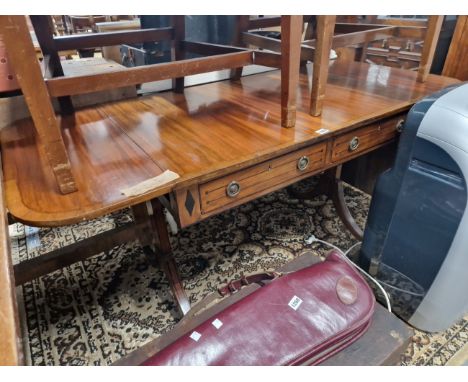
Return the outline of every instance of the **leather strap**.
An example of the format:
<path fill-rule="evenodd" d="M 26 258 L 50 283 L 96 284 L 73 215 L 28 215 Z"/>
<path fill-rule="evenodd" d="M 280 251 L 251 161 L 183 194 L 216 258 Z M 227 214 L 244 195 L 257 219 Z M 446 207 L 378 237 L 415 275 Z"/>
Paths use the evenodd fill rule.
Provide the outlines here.
<path fill-rule="evenodd" d="M 216 292 L 211 293 L 205 297 L 190 309 L 188 313 L 183 317 L 183 321 L 187 321 L 215 302 L 217 302 L 239 291 L 242 287 L 253 284 L 257 284 L 264 287 L 264 281 L 271 281 L 280 277 L 284 274 L 283 273 L 277 272 L 265 272 L 246 276 L 242 274 L 240 279 L 233 280 L 223 286 L 218 288 Z"/>
<path fill-rule="evenodd" d="M 265 272 L 261 273 L 255 274 L 248 276 L 241 275 L 240 279 L 230 281 L 227 285 L 221 287 L 217 290 L 221 297 L 226 297 L 237 292 L 243 287 L 251 284 L 256 283 L 264 287 L 264 281 L 270 281 L 277 278 L 281 276 L 281 273 L 275 272 Z"/>

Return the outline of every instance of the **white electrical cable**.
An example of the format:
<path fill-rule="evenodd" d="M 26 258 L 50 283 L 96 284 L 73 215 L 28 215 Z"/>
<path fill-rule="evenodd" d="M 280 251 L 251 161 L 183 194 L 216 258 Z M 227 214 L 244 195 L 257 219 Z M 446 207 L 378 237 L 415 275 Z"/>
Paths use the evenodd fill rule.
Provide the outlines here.
<path fill-rule="evenodd" d="M 321 240 L 317 238 L 313 235 L 311 235 L 306 241 L 307 244 L 311 244 L 314 242 L 319 242 L 323 244 L 327 245 L 332 248 L 343 254 L 343 251 L 339 248 L 331 243 Z"/>
<path fill-rule="evenodd" d="M 422 297 L 426 294 L 422 293 L 413 292 L 406 290 L 402 289 L 387 283 L 381 280 L 379 280 L 379 282 L 389 288 L 391 288 L 400 292 L 404 292 L 403 293 L 418 297 Z"/>
<path fill-rule="evenodd" d="M 412 291 L 405 290 L 392 285 L 385 282 L 381 280 L 378 280 L 379 283 L 384 285 L 389 288 L 411 295 L 415 296 L 420 297 L 424 296 L 424 293 L 410 292 Z M 351 246 L 344 254 L 347 258 L 349 252 L 355 247 L 360 244 L 361 244 L 361 242 L 357 242 Z"/>
<path fill-rule="evenodd" d="M 387 293 L 380 283 L 374 278 L 364 270 L 357 265 L 348 258 L 347 255 L 352 249 L 360 243 L 359 241 L 352 246 L 345 252 L 336 246 L 330 243 L 319 239 L 312 235 L 306 240 L 306 244 L 311 244 L 314 242 L 318 242 L 326 245 L 338 251 L 347 262 L 363 273 L 367 275 L 370 280 L 374 282 L 383 294 L 386 301 L 388 311 L 392 313 L 390 300 Z"/>
<path fill-rule="evenodd" d="M 351 250 L 358 245 L 362 243 L 361 242 L 357 242 L 354 244 L 349 248 L 348 249 L 348 250 L 343 254 L 347 257 Z"/>

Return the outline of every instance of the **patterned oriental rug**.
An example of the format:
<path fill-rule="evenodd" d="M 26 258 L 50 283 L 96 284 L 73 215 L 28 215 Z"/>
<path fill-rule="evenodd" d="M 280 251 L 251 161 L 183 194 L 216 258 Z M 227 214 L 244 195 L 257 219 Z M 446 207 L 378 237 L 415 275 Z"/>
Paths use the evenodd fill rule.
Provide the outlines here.
<path fill-rule="evenodd" d="M 108 365 L 169 330 L 179 320 L 168 284 L 163 274 L 145 254 L 136 240 L 27 283 L 17 289 L 27 365 Z M 300 201 L 289 196 L 285 189 L 216 216 L 172 235 L 171 241 L 178 266 L 191 303 L 197 302 L 220 285 L 239 277 L 241 273 L 249 274 L 277 268 L 307 251 L 319 256 L 325 255 L 330 250 L 317 242 L 308 246 L 304 240 L 312 234 L 343 249 L 349 248 L 355 241 L 346 230 L 336 215 L 332 202 L 322 195 L 312 200 Z M 18 224 L 10 226 L 14 264 L 126 223 L 133 217 L 127 210 L 92 221 L 56 229 L 34 229 Z M 401 365 L 431 365 L 462 364 L 467 361 L 468 321 L 468 315 L 445 332 L 436 334 L 416 333 L 411 344 L 401 360 Z M 359 225 L 364 226 L 370 200 L 369 196 L 347 185 L 345 191 L 347 204 Z M 308 187 L 306 182 L 295 187 Z"/>

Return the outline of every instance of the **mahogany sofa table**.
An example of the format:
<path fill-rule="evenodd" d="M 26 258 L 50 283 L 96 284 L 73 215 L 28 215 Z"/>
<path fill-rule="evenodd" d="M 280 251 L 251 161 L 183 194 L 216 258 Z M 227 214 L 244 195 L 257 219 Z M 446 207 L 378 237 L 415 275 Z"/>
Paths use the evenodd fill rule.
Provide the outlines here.
<path fill-rule="evenodd" d="M 76 223 L 128 207 L 134 209 L 135 223 L 122 227 L 14 266 L 17 285 L 115 246 L 138 238 L 146 250 L 157 253 L 182 312 L 186 313 L 190 306 L 173 260 L 162 208 L 164 204 L 182 228 L 308 177 L 339 166 L 343 163 L 394 141 L 399 127 L 410 107 L 421 98 L 457 82 L 457 80 L 431 74 L 425 83 L 417 82 L 417 73 L 405 70 L 337 60 L 331 63 L 322 114 L 316 118 L 309 114 L 310 74 L 301 74 L 297 102 L 296 127 L 281 128 L 280 73 L 276 70 L 244 77 L 236 81 L 222 81 L 186 88 L 184 93 L 167 92 L 109 103 L 76 111 L 72 116 L 58 117 L 78 191 L 62 195 L 45 160 L 31 119 L 18 121 L 0 132 L 6 206 L 12 219 L 33 226 L 60 226 Z M 123 195 L 123 190 L 160 175 L 168 169 L 181 176 L 170 182 L 133 196 Z"/>

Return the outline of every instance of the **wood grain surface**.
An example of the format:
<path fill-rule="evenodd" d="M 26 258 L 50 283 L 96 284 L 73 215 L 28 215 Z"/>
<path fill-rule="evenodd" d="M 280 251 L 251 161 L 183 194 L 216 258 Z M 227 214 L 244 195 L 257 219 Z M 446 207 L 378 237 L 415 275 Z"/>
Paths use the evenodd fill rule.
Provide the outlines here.
<path fill-rule="evenodd" d="M 468 57 L 468 15 L 458 16 L 456 25 L 447 55 L 442 74 L 446 76 L 454 77 L 464 81 L 468 80 L 468 67 L 467 63 Z"/>
<path fill-rule="evenodd" d="M 74 116 L 60 119 L 62 132 L 78 191 L 68 195 L 60 195 L 48 164 L 41 160 L 39 144 L 31 119 L 22 120 L 4 129 L 0 132 L 6 201 L 10 213 L 18 219 L 31 225 L 54 226 L 69 224 L 92 218 L 163 195 L 173 190 L 183 189 L 195 184 L 200 184 L 265 161 L 323 141 L 331 142 L 336 136 L 406 111 L 420 98 L 459 81 L 431 74 L 425 83 L 416 82 L 416 72 L 355 62 L 335 61 L 331 63 L 321 117 L 309 116 L 311 66 L 300 76 L 295 128 L 287 129 L 281 127 L 281 91 L 280 74 L 277 70 L 245 77 L 235 82 L 229 80 L 186 88 L 184 93 L 165 92 L 140 98 L 119 101 L 77 111 Z M 120 190 L 156 176 L 168 169 L 180 174 L 180 179 L 136 197 L 125 197 Z M 331 163 L 329 152 L 326 166 L 330 167 L 338 163 Z"/>
<path fill-rule="evenodd" d="M 422 82 L 426 81 L 430 71 L 438 41 L 444 18 L 444 16 L 433 15 L 428 17 L 428 24 L 423 47 L 420 64 L 418 71 L 418 80 Z"/>
<path fill-rule="evenodd" d="M 8 235 L 8 228 L 4 198 L 3 187 L 0 187 L 0 366 L 13 365 L 19 365 L 23 363 L 23 359 L 16 298 L 15 283 L 10 251 L 10 243 Z M 0 179 L 1 181 L 2 175 L 0 170 Z"/>

